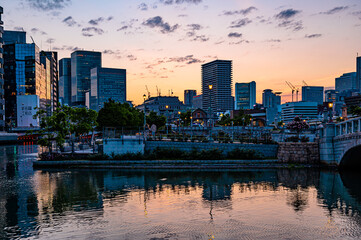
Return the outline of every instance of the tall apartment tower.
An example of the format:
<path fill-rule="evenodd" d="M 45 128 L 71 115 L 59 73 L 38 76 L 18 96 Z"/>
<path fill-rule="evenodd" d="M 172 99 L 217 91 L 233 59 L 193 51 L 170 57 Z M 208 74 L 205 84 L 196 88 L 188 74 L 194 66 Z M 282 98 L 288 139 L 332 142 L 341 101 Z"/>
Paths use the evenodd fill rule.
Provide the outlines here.
<path fill-rule="evenodd" d="M 213 112 L 223 112 L 229 110 L 233 110 L 234 108 L 232 93 L 232 60 L 216 60 L 202 65 L 202 81 L 203 109 L 207 111 L 209 109 Z"/>
<path fill-rule="evenodd" d="M 98 67 L 101 67 L 101 52 L 87 51 L 76 51 L 71 54 L 71 88 L 72 106 L 85 106 L 85 93 L 90 91 L 91 85 L 91 69 Z"/>
<path fill-rule="evenodd" d="M 71 106 L 71 58 L 64 58 L 59 61 L 59 82 L 58 86 L 59 92 L 59 102 L 63 105 Z"/>
<path fill-rule="evenodd" d="M 247 83 L 236 83 L 235 86 L 235 108 L 236 110 L 245 109 L 253 109 L 255 104 L 256 104 L 256 83 L 257 82 L 254 81 Z"/>
<path fill-rule="evenodd" d="M 90 109 L 97 111 L 104 107 L 104 103 L 111 99 L 117 102 L 126 103 L 126 69 L 104 68 L 97 67 L 91 70 L 91 79 L 90 102 Z"/>
<path fill-rule="evenodd" d="M 0 5 L 0 130 L 4 130 L 5 124 L 5 107 L 4 88 L 4 71 L 3 64 L 4 66 L 3 51 L 3 38 L 2 36 L 4 31 L 3 30 L 3 22 L 1 18 L 1 16 L 3 13 L 3 9 Z"/>
<path fill-rule="evenodd" d="M 197 95 L 197 91 L 195 90 L 184 90 L 184 105 L 187 107 L 192 107 L 193 105 L 193 97 Z"/>

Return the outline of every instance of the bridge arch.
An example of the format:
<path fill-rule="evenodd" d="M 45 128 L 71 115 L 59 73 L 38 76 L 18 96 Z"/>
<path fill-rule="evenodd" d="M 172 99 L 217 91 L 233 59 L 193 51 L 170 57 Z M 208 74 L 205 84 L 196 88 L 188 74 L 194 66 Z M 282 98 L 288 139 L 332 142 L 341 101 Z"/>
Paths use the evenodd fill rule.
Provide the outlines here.
<path fill-rule="evenodd" d="M 345 152 L 341 159 L 340 164 L 339 162 L 339 167 L 345 169 L 361 169 L 361 145 L 357 145 L 350 148 L 346 151 Z"/>

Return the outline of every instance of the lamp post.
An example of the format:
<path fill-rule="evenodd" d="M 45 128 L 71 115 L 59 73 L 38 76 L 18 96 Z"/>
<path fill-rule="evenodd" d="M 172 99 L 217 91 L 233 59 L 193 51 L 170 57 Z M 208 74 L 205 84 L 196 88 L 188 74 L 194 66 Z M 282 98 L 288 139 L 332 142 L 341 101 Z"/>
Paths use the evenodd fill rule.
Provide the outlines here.
<path fill-rule="evenodd" d="M 213 89 L 213 85 L 209 85 L 209 118 L 210 120 L 209 119 L 210 126 L 209 135 L 209 139 L 210 141 L 212 139 L 212 135 L 211 134 L 213 125 L 212 120 L 212 114 L 211 99 L 211 90 Z"/>
<path fill-rule="evenodd" d="M 143 97 L 144 101 L 143 103 L 144 107 L 144 118 L 143 129 L 144 133 L 143 131 L 144 140 L 145 138 L 146 124 L 146 105 L 145 104 L 146 96 L 144 93 Z"/>
<path fill-rule="evenodd" d="M 166 132 L 168 138 L 168 110 L 169 106 L 167 105 L 165 106 L 166 110 Z"/>
<path fill-rule="evenodd" d="M 328 114 L 329 112 L 329 122 L 332 122 L 332 117 L 333 113 L 332 115 L 333 109 L 333 102 L 330 102 L 328 105 L 329 109 Z"/>

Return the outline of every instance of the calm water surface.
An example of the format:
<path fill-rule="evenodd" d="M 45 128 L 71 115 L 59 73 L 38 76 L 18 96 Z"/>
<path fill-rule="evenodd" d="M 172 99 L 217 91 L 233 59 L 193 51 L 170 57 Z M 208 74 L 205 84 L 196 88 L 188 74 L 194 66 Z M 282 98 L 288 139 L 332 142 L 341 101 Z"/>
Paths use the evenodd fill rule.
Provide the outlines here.
<path fill-rule="evenodd" d="M 225 171 L 214 172 L 198 171 L 121 171 L 114 170 L 100 171 L 33 171 L 31 162 L 35 159 L 38 146 L 0 146 L 0 239 L 15 239 L 19 238 L 32 239 L 361 239 L 361 174 L 340 174 L 333 172 L 305 169 Z"/>

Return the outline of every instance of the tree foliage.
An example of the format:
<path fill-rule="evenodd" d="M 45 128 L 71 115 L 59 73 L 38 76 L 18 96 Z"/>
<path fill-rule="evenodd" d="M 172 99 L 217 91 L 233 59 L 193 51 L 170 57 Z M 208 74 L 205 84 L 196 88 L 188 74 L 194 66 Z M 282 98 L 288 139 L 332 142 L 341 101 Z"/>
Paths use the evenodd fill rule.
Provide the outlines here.
<path fill-rule="evenodd" d="M 143 125 L 143 113 L 136 109 L 131 107 L 129 104 L 116 102 L 110 99 L 104 103 L 104 107 L 100 110 L 98 114 L 97 121 L 99 129 L 101 129 L 104 127 L 112 127 L 116 128 L 127 127 L 138 127 Z"/>
<path fill-rule="evenodd" d="M 350 106 L 348 109 L 349 113 L 355 116 L 361 116 L 361 107 L 357 106 Z"/>
<path fill-rule="evenodd" d="M 183 122 L 184 126 L 189 126 L 191 123 L 191 118 L 192 114 L 191 110 L 187 110 L 189 111 L 183 112 L 180 114 L 180 118 Z"/>
<path fill-rule="evenodd" d="M 243 114 L 245 113 L 242 111 L 240 111 L 238 115 L 237 115 L 232 119 L 231 119 L 229 114 L 226 114 L 222 116 L 220 121 L 217 123 L 223 126 L 231 125 L 233 120 L 233 125 L 236 126 L 246 126 L 250 124 L 251 122 L 251 116 L 247 114 Z"/>
<path fill-rule="evenodd" d="M 166 122 L 166 117 L 162 115 L 159 115 L 155 112 L 153 111 L 152 110 L 146 118 L 146 121 L 149 127 L 151 127 L 153 124 L 157 126 L 157 130 L 158 129 L 162 127 L 165 126 Z"/>
<path fill-rule="evenodd" d="M 87 134 L 93 130 L 96 125 L 97 111 L 91 110 L 84 108 L 73 108 L 66 106 L 60 106 L 50 115 L 44 110 L 39 109 L 35 115 L 34 114 L 34 119 L 39 118 L 40 124 L 40 130 L 36 132 L 41 136 L 38 142 L 41 146 L 47 147 L 51 152 L 52 141 L 55 140 L 56 144 L 62 151 L 66 138 L 69 138 L 73 142 L 72 136 L 73 134 L 77 137 Z"/>
<path fill-rule="evenodd" d="M 304 130 L 308 129 L 309 127 L 308 123 L 304 120 L 303 121 L 300 117 L 296 116 L 293 121 L 288 123 L 286 128 L 292 131 L 296 131 L 295 132 L 299 133 Z"/>

